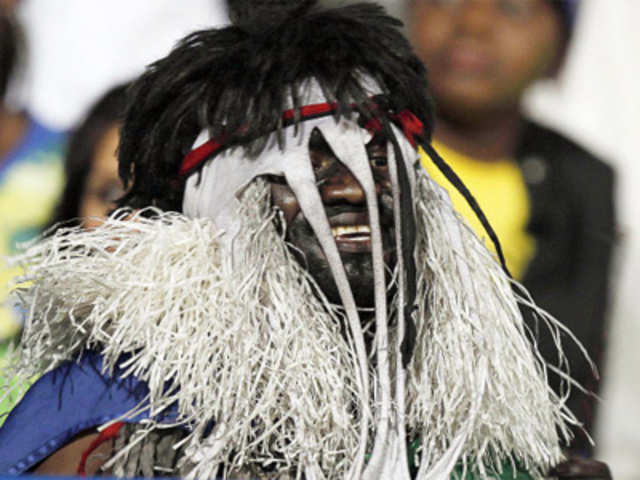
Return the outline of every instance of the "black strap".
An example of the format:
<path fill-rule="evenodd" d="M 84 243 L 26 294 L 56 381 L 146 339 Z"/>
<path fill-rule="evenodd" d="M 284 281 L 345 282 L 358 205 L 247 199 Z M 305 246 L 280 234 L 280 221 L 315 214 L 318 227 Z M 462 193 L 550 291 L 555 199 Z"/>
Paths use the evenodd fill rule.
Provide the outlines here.
<path fill-rule="evenodd" d="M 406 368 L 410 362 L 415 347 L 417 330 L 413 317 L 415 305 L 417 286 L 417 271 L 414 257 L 416 230 L 415 219 L 413 213 L 413 202 L 408 174 L 405 162 L 402 161 L 403 155 L 397 140 L 393 135 L 390 126 L 385 121 L 385 130 L 387 130 L 387 138 L 392 139 L 397 168 L 400 206 L 400 214 L 402 245 L 402 257 L 405 273 L 405 303 L 398 310 L 398 314 L 404 317 L 405 330 L 400 349 L 402 357 L 403 366 Z"/>
<path fill-rule="evenodd" d="M 511 278 L 513 278 L 507 267 L 500 242 L 490 223 L 474 197 L 459 177 L 433 147 L 430 143 L 424 141 L 421 145 L 432 161 L 447 179 L 465 199 L 482 225 L 494 245 L 495 249 L 504 272 Z"/>

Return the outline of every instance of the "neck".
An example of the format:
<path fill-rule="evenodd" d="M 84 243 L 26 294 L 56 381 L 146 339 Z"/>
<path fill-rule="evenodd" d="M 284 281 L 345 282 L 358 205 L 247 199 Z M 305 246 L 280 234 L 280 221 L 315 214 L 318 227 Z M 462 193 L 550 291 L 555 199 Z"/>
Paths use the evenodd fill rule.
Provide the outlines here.
<path fill-rule="evenodd" d="M 505 112 L 492 116 L 484 116 L 480 122 L 464 122 L 442 115 L 437 118 L 434 135 L 437 140 L 461 153 L 482 161 L 495 161 L 514 156 L 521 127 L 522 120 L 518 111 Z"/>
<path fill-rule="evenodd" d="M 0 164 L 7 153 L 13 149 L 19 142 L 22 138 L 26 129 L 27 123 L 27 116 L 22 112 L 14 112 L 9 110 L 4 106 L 0 106 Z"/>

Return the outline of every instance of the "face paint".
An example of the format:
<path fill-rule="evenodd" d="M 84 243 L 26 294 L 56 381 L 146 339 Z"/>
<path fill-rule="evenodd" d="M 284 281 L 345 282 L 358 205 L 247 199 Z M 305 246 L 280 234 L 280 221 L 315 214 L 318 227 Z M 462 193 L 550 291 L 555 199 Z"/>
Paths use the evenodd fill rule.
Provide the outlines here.
<path fill-rule="evenodd" d="M 314 129 L 309 140 L 309 155 L 320 194 L 336 245 L 345 268 L 358 307 L 374 307 L 373 288 L 374 279 L 371 252 L 371 229 L 364 190 L 345 165 L 335 155 L 318 129 Z M 286 240 L 291 243 L 296 258 L 309 272 L 332 303 L 340 303 L 340 298 L 327 259 L 309 223 L 300 208 L 294 193 L 284 182 L 271 177 L 272 204 L 282 210 L 286 224 Z M 378 197 L 383 240 L 383 250 L 388 278 L 395 267 L 395 251 L 393 205 L 387 159 L 386 139 L 378 133 L 365 145 L 376 185 L 376 193 Z"/>

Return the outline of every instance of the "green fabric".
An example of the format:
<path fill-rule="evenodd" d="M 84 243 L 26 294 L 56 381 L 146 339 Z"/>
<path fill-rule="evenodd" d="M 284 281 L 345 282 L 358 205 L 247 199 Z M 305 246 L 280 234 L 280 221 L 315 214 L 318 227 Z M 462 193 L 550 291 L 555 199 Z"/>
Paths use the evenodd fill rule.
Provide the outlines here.
<path fill-rule="evenodd" d="M 17 384 L 17 379 L 12 379 L 7 382 L 4 370 L 6 361 L 5 357 L 9 348 L 11 341 L 0 342 L 0 427 L 4 422 L 6 416 L 21 399 L 27 388 L 24 388 L 23 391 L 13 392 L 6 397 L 4 397 L 6 391 Z M 26 387 L 32 384 L 35 379 L 31 382 Z"/>
<path fill-rule="evenodd" d="M 510 464 L 503 465 L 503 472 L 501 475 L 493 477 L 496 480 L 534 480 L 530 474 L 523 470 L 517 468 L 515 472 Z M 479 480 L 482 478 L 477 474 L 467 472 L 467 473 L 463 478 L 463 468 L 459 465 L 455 469 L 450 478 L 452 480 Z M 420 440 L 416 440 L 408 446 L 409 463 L 412 470 L 417 468 L 415 462 L 417 449 L 420 447 Z"/>
<path fill-rule="evenodd" d="M 496 480 L 534 480 L 532 476 L 526 472 L 518 469 L 514 472 L 513 468 L 509 465 L 510 466 L 503 466 L 503 472 L 501 475 L 493 477 Z M 462 477 L 462 466 L 457 466 L 450 478 L 452 480 L 479 480 L 481 479 L 480 475 L 471 473 L 467 473 L 466 477 Z"/>

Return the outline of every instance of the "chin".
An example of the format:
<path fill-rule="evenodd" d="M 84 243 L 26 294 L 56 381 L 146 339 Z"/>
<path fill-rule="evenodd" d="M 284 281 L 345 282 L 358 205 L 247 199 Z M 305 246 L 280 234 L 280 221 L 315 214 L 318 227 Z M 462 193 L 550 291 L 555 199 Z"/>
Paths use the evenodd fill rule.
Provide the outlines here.
<path fill-rule="evenodd" d="M 356 305 L 360 308 L 375 308 L 375 303 L 373 263 L 371 253 L 347 253 L 341 252 L 341 257 Z M 332 274 L 323 254 L 322 258 L 312 259 L 306 258 L 309 271 L 324 294 L 331 303 L 342 304 L 342 300 L 339 293 Z M 388 267 L 385 272 L 385 282 L 388 286 L 391 279 L 390 269 Z M 386 257 L 396 257 L 393 253 L 384 256 L 387 265 L 394 265 L 396 261 L 389 261 Z"/>
<path fill-rule="evenodd" d="M 322 248 L 317 239 L 306 225 L 302 228 L 294 222 L 289 230 L 289 241 L 298 247 L 291 250 L 298 263 L 309 272 L 322 292 L 331 303 L 341 305 L 342 301 L 332 273 Z M 342 263 L 357 306 L 361 308 L 374 308 L 375 304 L 373 262 L 371 250 L 360 252 L 353 252 L 339 251 Z M 385 247 L 384 261 L 390 267 L 395 266 L 395 249 L 391 238 L 386 238 L 388 231 L 383 239 Z M 390 282 L 391 277 L 390 272 L 393 268 L 385 268 L 386 284 Z"/>

